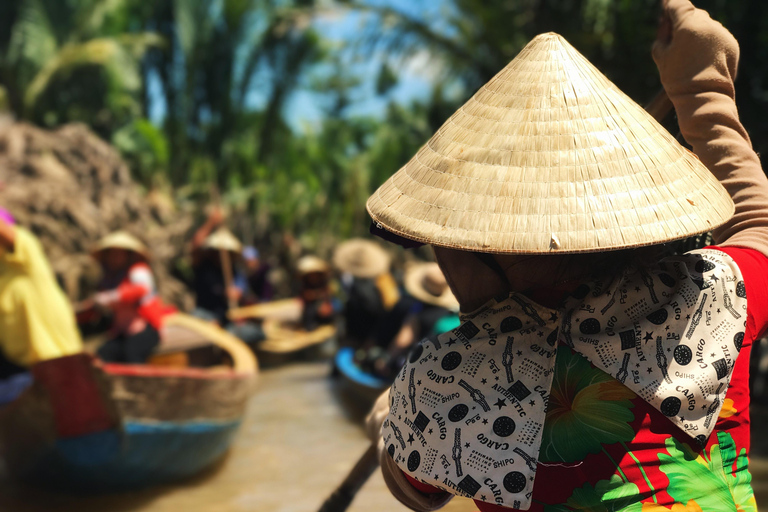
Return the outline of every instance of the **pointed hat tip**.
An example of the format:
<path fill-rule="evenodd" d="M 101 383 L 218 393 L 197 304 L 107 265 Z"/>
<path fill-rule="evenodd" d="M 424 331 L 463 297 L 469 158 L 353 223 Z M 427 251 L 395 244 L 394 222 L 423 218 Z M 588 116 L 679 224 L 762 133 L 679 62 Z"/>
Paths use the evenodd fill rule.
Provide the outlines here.
<path fill-rule="evenodd" d="M 564 42 L 568 41 L 561 35 L 557 33 L 553 32 L 548 32 L 544 33 L 538 35 L 532 39 L 530 43 L 547 41 L 554 40 Z"/>

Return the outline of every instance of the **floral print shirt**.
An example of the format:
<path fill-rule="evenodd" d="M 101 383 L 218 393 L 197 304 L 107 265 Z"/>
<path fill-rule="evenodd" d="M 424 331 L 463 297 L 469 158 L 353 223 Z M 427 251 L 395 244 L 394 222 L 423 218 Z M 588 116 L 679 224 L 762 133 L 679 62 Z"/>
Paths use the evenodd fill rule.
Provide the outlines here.
<path fill-rule="evenodd" d="M 538 512 L 575 511 L 603 512 L 718 511 L 757 511 L 748 466 L 749 440 L 749 360 L 752 344 L 768 327 L 768 258 L 751 249 L 719 248 L 736 261 L 743 275 L 749 299 L 745 337 L 715 429 L 703 448 L 654 408 L 610 375 L 596 368 L 584 357 L 563 344 L 558 345 L 553 383 L 547 411 L 530 511 Z M 481 495 L 474 500 L 481 512 L 514 510 L 493 504 L 493 496 Z M 424 492 L 444 492 L 407 476 L 414 487 Z"/>

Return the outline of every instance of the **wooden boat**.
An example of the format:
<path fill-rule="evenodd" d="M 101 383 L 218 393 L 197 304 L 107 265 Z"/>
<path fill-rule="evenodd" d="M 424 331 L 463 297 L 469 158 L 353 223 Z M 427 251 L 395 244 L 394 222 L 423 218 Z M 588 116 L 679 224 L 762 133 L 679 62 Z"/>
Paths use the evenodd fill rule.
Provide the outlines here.
<path fill-rule="evenodd" d="M 14 475 L 34 483 L 70 490 L 95 491 L 122 490 L 189 477 L 212 465 L 225 454 L 242 420 L 247 402 L 256 380 L 256 362 L 250 350 L 236 338 L 210 324 L 182 315 L 167 322 L 178 330 L 186 329 L 201 334 L 217 347 L 219 361 L 197 359 L 198 367 L 105 364 L 84 353 L 42 362 L 32 367 L 33 383 L 21 396 L 0 412 L 0 439 L 8 468 Z M 205 349 L 198 342 L 197 351 Z"/>
<path fill-rule="evenodd" d="M 334 360 L 335 368 L 343 380 L 348 390 L 358 398 L 368 403 L 373 403 L 379 395 L 391 385 L 391 381 L 366 372 L 357 365 L 354 360 L 354 349 L 350 347 L 342 347 L 336 353 Z"/>
<path fill-rule="evenodd" d="M 272 366 L 295 360 L 310 360 L 328 358 L 332 355 L 332 347 L 328 346 L 335 337 L 337 330 L 334 325 L 322 325 L 311 331 L 304 330 L 300 325 L 303 303 L 299 298 L 289 298 L 233 309 L 228 312 L 228 318 L 233 321 L 249 319 L 261 320 L 266 339 L 253 346 L 259 356 L 260 363 L 264 366 Z"/>
<path fill-rule="evenodd" d="M 301 316 L 302 306 L 302 301 L 298 298 L 288 298 L 241 307 L 230 310 L 227 314 L 228 318 L 233 321 L 252 319 L 266 320 L 264 319 L 293 320 L 297 319 Z"/>
<path fill-rule="evenodd" d="M 256 344 L 255 348 L 261 363 L 267 366 L 280 364 L 295 360 L 305 360 L 330 359 L 333 353 L 333 347 L 337 329 L 335 325 L 330 324 L 322 325 L 311 331 L 306 331 L 294 320 L 268 319 L 263 322 L 263 327 L 266 339 Z"/>

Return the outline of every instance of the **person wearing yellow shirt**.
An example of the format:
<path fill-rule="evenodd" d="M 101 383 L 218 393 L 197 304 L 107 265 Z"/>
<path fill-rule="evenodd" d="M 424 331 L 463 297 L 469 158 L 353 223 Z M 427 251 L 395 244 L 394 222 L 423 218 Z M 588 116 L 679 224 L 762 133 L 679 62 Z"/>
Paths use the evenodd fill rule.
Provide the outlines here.
<path fill-rule="evenodd" d="M 82 342 L 70 303 L 58 284 L 40 243 L 32 233 L 21 227 L 14 225 L 8 215 L 0 216 L 0 378 L 8 377 L 40 361 L 82 352 Z"/>

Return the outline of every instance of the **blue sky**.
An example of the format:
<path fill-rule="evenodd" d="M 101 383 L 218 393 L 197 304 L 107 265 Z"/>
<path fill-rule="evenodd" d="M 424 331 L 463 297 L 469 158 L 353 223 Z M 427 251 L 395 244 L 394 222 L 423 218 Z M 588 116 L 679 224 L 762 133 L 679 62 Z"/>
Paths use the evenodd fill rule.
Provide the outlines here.
<path fill-rule="evenodd" d="M 362 78 L 362 83 L 353 93 L 354 102 L 348 110 L 347 115 L 383 115 L 387 105 L 390 101 L 407 104 L 417 100 L 424 100 L 428 98 L 431 87 L 429 78 L 417 70 L 415 66 L 401 66 L 398 70 L 399 80 L 396 86 L 384 97 L 377 94 L 375 88 L 379 70 L 388 56 L 381 54 L 363 62 L 350 62 L 349 65 L 354 74 Z M 357 13 L 348 13 L 344 15 L 336 15 L 332 18 L 320 18 L 315 24 L 318 31 L 332 44 L 349 53 L 349 46 L 352 42 L 360 39 L 362 31 L 366 30 L 364 17 Z M 317 100 L 316 95 L 303 91 L 296 94 L 287 108 L 286 116 L 293 127 L 297 129 L 314 125 L 322 118 L 323 112 L 316 104 Z M 369 4 L 393 8 L 410 16 L 422 19 L 429 16 L 433 16 L 441 1 L 407 0 L 371 0 Z"/>
<path fill-rule="evenodd" d="M 425 70 L 426 66 L 421 61 L 427 56 L 418 56 L 409 62 L 389 62 L 398 68 L 399 80 L 396 86 L 384 97 L 377 94 L 375 88 L 379 71 L 387 56 L 383 54 L 375 55 L 364 61 L 355 60 L 350 47 L 354 41 L 359 41 L 366 30 L 364 17 L 358 13 L 337 11 L 332 15 L 320 16 L 314 23 L 316 28 L 333 47 L 337 48 L 351 72 L 362 80 L 351 94 L 352 104 L 346 113 L 351 116 L 364 115 L 383 115 L 389 101 L 405 104 L 427 99 L 431 88 L 431 78 Z M 286 108 L 285 115 L 290 125 L 298 131 L 317 126 L 323 117 L 322 96 L 304 89 L 294 94 Z M 438 0 L 369 0 L 369 4 L 393 8 L 415 18 L 426 19 L 434 18 L 448 3 Z M 151 75 L 147 79 L 151 99 L 149 117 L 156 124 L 162 123 L 167 109 L 160 93 L 159 77 Z M 257 110 L 264 101 L 264 95 L 255 89 L 248 94 L 248 104 Z M 323 69 L 317 69 L 316 73 L 322 73 Z"/>

